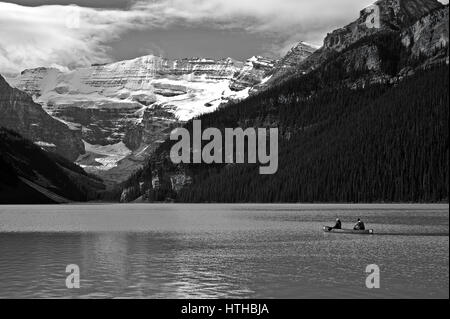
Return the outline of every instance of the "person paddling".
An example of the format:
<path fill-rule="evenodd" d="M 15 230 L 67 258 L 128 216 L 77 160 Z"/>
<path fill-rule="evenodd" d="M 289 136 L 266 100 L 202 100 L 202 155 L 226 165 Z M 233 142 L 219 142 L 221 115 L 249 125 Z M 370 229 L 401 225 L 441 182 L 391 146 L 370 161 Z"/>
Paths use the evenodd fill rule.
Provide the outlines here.
<path fill-rule="evenodd" d="M 335 226 L 332 227 L 332 229 L 341 229 L 342 227 L 341 222 L 339 218 L 337 218 L 336 221 Z"/>
<path fill-rule="evenodd" d="M 365 226 L 363 222 L 362 222 L 359 217 L 358 220 L 353 229 L 356 230 L 365 230 Z"/>

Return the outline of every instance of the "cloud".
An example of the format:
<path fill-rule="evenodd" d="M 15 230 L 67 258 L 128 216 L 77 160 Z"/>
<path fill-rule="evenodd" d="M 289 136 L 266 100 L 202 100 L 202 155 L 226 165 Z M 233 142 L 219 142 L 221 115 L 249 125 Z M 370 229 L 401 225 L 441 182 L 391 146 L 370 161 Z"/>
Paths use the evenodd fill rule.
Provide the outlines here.
<path fill-rule="evenodd" d="M 111 48 L 108 43 L 120 40 L 121 36 L 135 30 L 147 30 L 167 28 L 178 26 L 241 30 L 245 32 L 269 36 L 277 40 L 273 43 L 267 45 L 267 50 L 273 53 L 281 54 L 298 41 L 302 40 L 321 45 L 323 37 L 326 33 L 351 21 L 357 17 L 360 9 L 370 4 L 372 0 L 343 0 L 337 1 L 319 0 L 139 0 L 126 9 L 102 9 L 61 5 L 53 5 L 30 7 L 0 2 L 0 72 L 14 73 L 27 68 L 42 66 L 53 66 L 61 68 L 72 68 L 110 61 Z"/>
<path fill-rule="evenodd" d="M 320 45 L 326 32 L 350 22 L 358 16 L 359 10 L 373 2 L 372 0 L 341 0 L 337 1 L 321 0 L 231 0 L 172 0 L 148 1 L 141 0 L 132 7 L 136 10 L 152 13 L 147 22 L 159 25 L 182 24 L 196 27 L 206 25 L 218 29 L 241 29 L 245 32 L 263 34 L 276 39 L 275 43 L 268 43 L 267 50 L 271 53 L 284 54 L 295 44 L 301 40 Z"/>
<path fill-rule="evenodd" d="M 51 6 L 29 7 L 0 2 L 0 72 L 12 73 L 28 68 L 42 66 L 52 66 L 64 68 L 71 68 L 85 66 L 94 63 L 107 61 L 109 57 L 109 48 L 106 43 L 119 37 L 126 30 L 143 27 L 143 13 L 135 11 L 103 10 L 73 6 Z"/>
<path fill-rule="evenodd" d="M 197 26 L 206 25 L 226 29 L 237 28 L 252 33 L 266 34 L 277 38 L 277 42 L 266 45 L 271 53 L 284 54 L 294 45 L 301 40 L 320 46 L 326 33 L 349 23 L 358 17 L 360 10 L 375 2 L 375 0 L 341 0 L 337 1 L 323 0 L 201 0 L 164 0 L 156 1 L 142 0 L 133 5 L 134 9 L 153 13 L 152 22 L 161 17 L 161 25 L 168 23 L 177 23 Z M 448 3 L 448 0 L 443 0 L 442 3 Z"/>
<path fill-rule="evenodd" d="M 292 0 L 224 0 L 169 0 L 167 1 L 140 1 L 134 5 L 134 9 L 152 12 L 154 16 L 167 18 L 196 24 L 201 23 L 212 23 L 219 27 L 245 27 L 247 31 L 265 32 L 293 31 L 292 27 L 310 27 L 312 23 L 320 23 L 327 20 L 335 20 L 340 17 L 349 15 L 349 12 L 357 13 L 357 9 L 368 2 L 363 0 L 341 0 L 337 3 L 332 4 L 327 0 L 306 1 Z"/>

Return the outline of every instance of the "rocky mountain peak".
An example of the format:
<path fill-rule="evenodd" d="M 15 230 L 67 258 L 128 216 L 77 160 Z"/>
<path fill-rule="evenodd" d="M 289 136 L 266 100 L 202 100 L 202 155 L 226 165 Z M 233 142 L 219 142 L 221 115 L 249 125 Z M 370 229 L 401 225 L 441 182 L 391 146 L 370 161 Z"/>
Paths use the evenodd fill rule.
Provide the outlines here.
<path fill-rule="evenodd" d="M 294 67 L 298 64 L 303 61 L 316 51 L 317 48 L 304 42 L 299 42 L 298 44 L 291 48 L 287 54 L 283 58 L 279 60 L 276 66 L 276 69 L 285 69 L 289 68 Z"/>
<path fill-rule="evenodd" d="M 385 30 L 399 31 L 415 22 L 424 15 L 443 6 L 438 0 L 380 0 L 360 11 L 360 15 L 358 19 L 342 28 L 336 30 L 328 34 L 323 42 L 326 49 L 332 49 L 336 51 L 341 51 L 346 48 L 351 44 L 366 36 Z"/>
<path fill-rule="evenodd" d="M 276 79 L 280 79 L 289 74 L 296 71 L 297 67 L 300 65 L 318 49 L 316 47 L 305 42 L 301 41 L 290 49 L 287 54 L 275 63 L 273 67 L 266 75 L 271 77 L 266 80 L 261 83 L 261 84 L 254 87 L 252 91 L 258 91 L 263 89 L 273 83 L 276 83 Z"/>
<path fill-rule="evenodd" d="M 273 70 L 275 62 L 274 60 L 260 56 L 254 56 L 249 58 L 244 65 L 239 71 L 235 73 L 231 81 L 230 85 L 230 89 L 234 91 L 241 91 L 247 88 L 251 88 L 263 82 L 267 79 L 268 74 Z"/>
<path fill-rule="evenodd" d="M 294 46 L 290 49 L 288 54 L 296 52 L 299 52 L 307 54 L 309 53 L 310 54 L 314 52 L 314 51 L 318 49 L 319 48 L 311 44 L 309 44 L 303 41 L 300 41 L 299 43 Z"/>

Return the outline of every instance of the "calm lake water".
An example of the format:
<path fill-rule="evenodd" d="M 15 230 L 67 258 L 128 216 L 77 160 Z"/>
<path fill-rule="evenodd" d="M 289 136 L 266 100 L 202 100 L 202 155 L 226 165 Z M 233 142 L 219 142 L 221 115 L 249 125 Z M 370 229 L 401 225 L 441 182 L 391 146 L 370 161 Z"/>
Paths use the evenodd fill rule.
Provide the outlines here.
<path fill-rule="evenodd" d="M 287 205 L 157 204 L 93 205 L 0 206 L 0 297 L 24 297 L 41 298 L 45 297 L 190 298 L 429 298 L 449 298 L 449 205 Z M 346 227 L 351 227 L 358 216 L 362 218 L 367 228 L 375 229 L 376 235 L 331 234 L 322 232 L 322 224 L 333 224 L 337 215 Z M 65 288 L 67 264 L 77 264 L 80 269 L 81 286 L 78 290 Z M 380 289 L 366 289 L 366 267 L 371 263 L 380 267 Z"/>

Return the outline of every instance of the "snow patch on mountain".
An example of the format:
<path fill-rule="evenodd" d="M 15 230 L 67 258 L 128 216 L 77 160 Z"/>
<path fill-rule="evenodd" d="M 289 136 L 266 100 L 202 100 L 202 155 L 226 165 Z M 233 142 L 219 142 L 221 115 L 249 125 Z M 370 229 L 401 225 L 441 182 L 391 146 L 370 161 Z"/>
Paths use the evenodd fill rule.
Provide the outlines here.
<path fill-rule="evenodd" d="M 128 149 L 124 143 L 120 142 L 115 144 L 105 145 L 93 145 L 85 141 L 83 141 L 85 145 L 86 154 L 80 156 L 76 162 L 82 167 L 88 171 L 109 170 L 117 166 L 119 161 L 130 155 L 132 151 Z"/>

